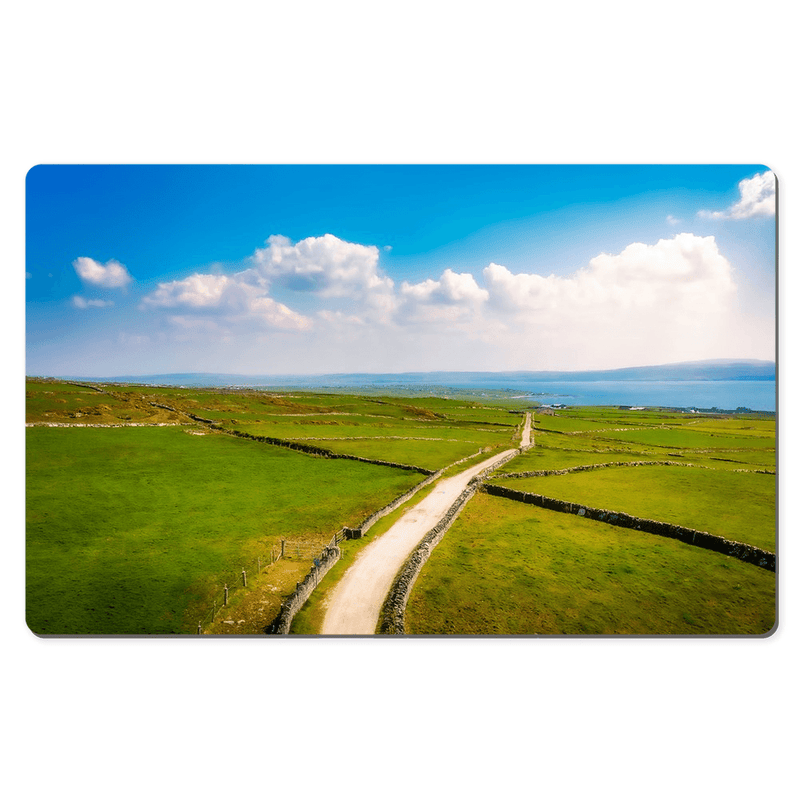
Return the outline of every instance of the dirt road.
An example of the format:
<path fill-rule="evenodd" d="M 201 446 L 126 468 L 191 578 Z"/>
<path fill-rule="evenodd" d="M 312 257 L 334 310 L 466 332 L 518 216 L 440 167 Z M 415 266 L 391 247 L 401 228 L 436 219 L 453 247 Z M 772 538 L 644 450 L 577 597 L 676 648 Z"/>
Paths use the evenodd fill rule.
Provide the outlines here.
<path fill-rule="evenodd" d="M 530 446 L 531 440 L 532 417 L 530 412 L 526 412 L 526 418 L 524 427 L 521 438 L 520 447 L 524 448 Z"/>
<path fill-rule="evenodd" d="M 374 634 L 378 623 L 380 611 L 395 576 L 408 556 L 428 531 L 435 526 L 466 487 L 470 479 L 514 451 L 507 449 L 453 477 L 444 479 L 437 483 L 432 493 L 406 512 L 388 531 L 365 548 L 346 572 L 330 596 L 327 610 L 320 633 L 344 635 Z"/>

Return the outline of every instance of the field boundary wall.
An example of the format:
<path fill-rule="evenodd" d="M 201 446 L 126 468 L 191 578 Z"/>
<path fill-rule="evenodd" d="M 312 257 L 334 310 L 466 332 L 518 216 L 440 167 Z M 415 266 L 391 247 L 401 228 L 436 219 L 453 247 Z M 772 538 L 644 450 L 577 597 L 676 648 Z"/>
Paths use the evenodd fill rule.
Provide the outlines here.
<path fill-rule="evenodd" d="M 401 635 L 405 633 L 404 622 L 405 609 L 412 589 L 424 565 L 430 557 L 433 550 L 442 539 L 469 500 L 478 490 L 487 476 L 507 462 L 519 455 L 520 450 L 515 450 L 496 464 L 485 469 L 471 480 L 468 485 L 451 506 L 442 518 L 423 538 L 407 559 L 393 582 L 381 611 L 378 632 L 384 635 Z"/>
<path fill-rule="evenodd" d="M 326 547 L 320 559 L 320 567 L 314 565 L 290 596 L 282 602 L 280 612 L 268 627 L 266 632 L 272 634 L 288 634 L 294 617 L 301 609 L 325 574 L 336 564 L 342 555 L 339 545 Z M 412 497 L 421 489 L 437 479 L 445 471 L 442 469 L 431 475 L 368 517 L 358 526 L 354 528 L 344 527 L 341 532 L 345 538 L 352 539 L 361 538 L 379 519 L 393 511 Z"/>
<path fill-rule="evenodd" d="M 280 611 L 271 624 L 267 627 L 265 632 L 269 634 L 288 634 L 294 617 L 306 602 L 320 581 L 339 560 L 342 554 L 341 549 L 337 546 L 329 546 L 323 550 L 318 562 L 319 566 L 315 564 L 310 571 L 297 586 L 294 592 L 282 602 Z"/>
<path fill-rule="evenodd" d="M 483 486 L 483 490 L 490 495 L 533 505 L 550 510 L 578 515 L 588 519 L 602 522 L 620 527 L 633 529 L 677 540 L 687 544 L 718 552 L 758 566 L 772 572 L 776 571 L 776 554 L 748 544 L 726 539 L 723 537 L 685 527 L 634 516 L 627 513 L 594 508 L 589 506 L 560 500 L 533 493 L 524 492 L 504 486 L 487 484 Z"/>
<path fill-rule="evenodd" d="M 331 545 L 323 551 L 319 568 L 315 565 L 298 585 L 295 590 L 282 604 L 280 612 L 265 631 L 270 634 L 289 634 L 294 617 L 301 609 L 325 574 L 337 563 L 341 556 L 341 551 L 338 546 L 339 536 L 334 537 L 337 546 Z M 341 529 L 342 538 L 351 539 L 361 538 L 380 519 L 398 508 L 423 488 L 436 480 L 448 469 L 480 454 L 479 452 L 463 458 L 437 471 L 374 513 L 370 515 L 358 526 L 354 528 L 345 527 Z M 335 553 L 326 552 L 335 550 Z"/>
<path fill-rule="evenodd" d="M 342 459 L 418 472 L 427 475 L 433 475 L 435 471 L 418 466 L 365 458 L 346 454 L 336 453 L 328 449 L 274 437 L 259 436 L 234 429 L 227 429 L 212 420 L 204 418 L 187 411 L 180 411 L 164 404 L 150 402 L 153 406 L 183 414 L 193 420 L 207 425 L 214 430 L 225 434 L 286 448 L 331 459 Z"/>
<path fill-rule="evenodd" d="M 705 465 L 667 460 L 645 460 L 643 461 L 620 461 L 580 465 L 561 469 L 545 470 L 537 470 L 514 473 L 503 473 L 502 478 L 512 479 L 534 477 L 542 477 L 563 475 L 571 473 L 618 467 L 663 466 L 672 466 L 712 470 L 717 468 Z M 745 472 L 763 474 L 775 474 L 774 470 L 762 469 L 733 469 L 729 472 Z"/>

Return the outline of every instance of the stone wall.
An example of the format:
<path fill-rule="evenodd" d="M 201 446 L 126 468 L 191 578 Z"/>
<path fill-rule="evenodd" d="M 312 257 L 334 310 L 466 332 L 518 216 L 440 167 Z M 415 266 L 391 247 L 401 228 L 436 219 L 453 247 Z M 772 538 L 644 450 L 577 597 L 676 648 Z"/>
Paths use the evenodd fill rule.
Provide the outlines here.
<path fill-rule="evenodd" d="M 336 453 L 330 450 L 313 445 L 271 437 L 259 436 L 234 429 L 225 429 L 217 425 L 211 425 L 214 429 L 226 434 L 261 442 L 331 459 L 342 459 L 355 461 L 417 472 L 427 475 L 433 475 L 435 471 L 422 467 L 360 457 L 346 454 Z"/>
<path fill-rule="evenodd" d="M 521 478 L 555 476 L 578 472 L 617 467 L 664 466 L 673 466 L 712 470 L 716 468 L 710 466 L 669 460 L 650 460 L 646 461 L 620 461 L 581 465 L 555 470 L 538 470 L 514 473 L 505 473 L 501 478 Z M 763 469 L 735 469 L 731 472 L 743 472 L 765 474 L 775 474 L 773 470 Z"/>
<path fill-rule="evenodd" d="M 528 493 L 498 485 L 485 485 L 483 488 L 488 494 L 530 504 L 550 510 L 574 514 L 593 520 L 621 527 L 633 529 L 678 540 L 686 544 L 700 547 L 731 556 L 774 572 L 776 568 L 776 557 L 774 553 L 749 545 L 693 529 L 633 516 L 625 513 L 594 508 L 532 493 Z"/>
<path fill-rule="evenodd" d="M 270 634 L 288 634 L 294 617 L 305 603 L 319 582 L 338 561 L 342 555 L 339 547 L 329 546 L 323 550 L 321 556 L 317 559 L 319 566 L 313 566 L 311 570 L 297 586 L 294 592 L 282 603 L 280 612 L 264 632 Z"/>
<path fill-rule="evenodd" d="M 676 466 L 693 467 L 707 469 L 712 469 L 706 466 L 668 460 L 650 460 L 646 461 L 621 461 L 579 465 L 562 469 L 538 470 L 514 473 L 505 473 L 502 478 L 516 478 L 539 477 L 563 475 L 571 473 L 616 467 L 661 466 Z"/>
<path fill-rule="evenodd" d="M 431 553 L 453 523 L 464 506 L 477 490 L 479 483 L 474 479 L 459 496 L 444 516 L 423 538 L 408 558 L 393 582 L 382 609 L 378 629 L 379 634 L 397 635 L 404 634 L 404 612 L 414 584 Z"/>
<path fill-rule="evenodd" d="M 380 519 L 395 510 L 412 497 L 422 488 L 439 478 L 444 470 L 440 470 L 428 476 L 428 477 L 402 495 L 398 497 L 390 503 L 365 519 L 360 525 L 355 528 L 343 528 L 349 539 L 362 538 L 369 529 Z"/>
<path fill-rule="evenodd" d="M 319 559 L 320 567 L 314 566 L 301 582 L 297 584 L 295 591 L 282 603 L 281 610 L 276 618 L 267 629 L 266 633 L 288 634 L 294 617 L 303 606 L 322 578 L 341 557 L 341 551 L 339 547 L 328 546 Z M 356 528 L 343 527 L 342 531 L 347 539 L 362 538 L 366 533 L 379 519 L 395 510 L 425 486 L 439 478 L 444 471 L 440 469 L 368 517 Z"/>
<path fill-rule="evenodd" d="M 422 467 L 366 458 L 345 454 L 336 453 L 328 449 L 289 440 L 273 437 L 259 436 L 234 429 L 227 429 L 212 420 L 204 418 L 187 411 L 179 411 L 167 405 L 151 402 L 153 406 L 183 414 L 193 420 L 207 425 L 216 431 L 231 435 L 302 452 L 327 458 L 351 460 L 406 470 L 419 472 L 426 475 L 433 475 L 435 471 Z"/>
<path fill-rule="evenodd" d="M 404 612 L 414 584 L 422 568 L 429 558 L 432 551 L 442 539 L 468 501 L 480 487 L 487 476 L 504 464 L 519 455 L 520 450 L 515 450 L 495 464 L 487 468 L 470 480 L 469 484 L 452 505 L 444 516 L 423 538 L 408 558 L 394 580 L 382 609 L 378 629 L 379 634 L 399 635 L 404 633 Z"/>

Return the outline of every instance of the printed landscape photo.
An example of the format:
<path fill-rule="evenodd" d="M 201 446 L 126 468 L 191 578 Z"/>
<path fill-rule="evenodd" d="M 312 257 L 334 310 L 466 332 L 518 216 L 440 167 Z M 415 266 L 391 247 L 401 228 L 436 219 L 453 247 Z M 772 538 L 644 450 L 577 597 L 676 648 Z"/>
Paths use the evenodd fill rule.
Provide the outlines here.
<path fill-rule="evenodd" d="M 769 636 L 778 626 L 776 491 L 776 178 L 766 165 L 38 165 L 28 172 L 26 188 L 26 623 L 39 636 Z"/>

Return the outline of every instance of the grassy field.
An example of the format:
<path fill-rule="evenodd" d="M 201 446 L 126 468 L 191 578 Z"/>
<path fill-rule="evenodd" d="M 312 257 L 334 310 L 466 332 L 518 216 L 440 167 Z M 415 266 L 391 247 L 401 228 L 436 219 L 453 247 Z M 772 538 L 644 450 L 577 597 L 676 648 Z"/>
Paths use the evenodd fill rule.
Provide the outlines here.
<path fill-rule="evenodd" d="M 345 455 L 439 470 L 459 459 L 513 446 L 522 420 L 521 407 L 503 401 L 480 403 L 471 398 L 363 396 L 290 391 L 271 392 L 121 385 L 96 388 L 32 379 L 26 384 L 27 428 L 27 621 L 35 633 L 194 633 L 225 584 L 236 586 L 243 566 L 262 558 L 263 572 L 249 575 L 248 588 L 232 593 L 230 606 L 203 630 L 212 633 L 260 633 L 337 529 L 351 527 L 422 480 L 421 473 L 343 459 L 328 459 L 225 434 L 234 431 L 313 445 Z M 760 633 L 772 627 L 775 581 L 772 573 L 669 540 L 478 495 L 438 547 L 416 586 L 408 612 L 414 632 L 515 633 Z M 519 489 L 704 530 L 771 550 L 775 548 L 775 474 L 774 418 L 765 415 L 701 416 L 670 411 L 585 408 L 535 414 L 534 447 L 501 467 L 492 480 Z M 297 618 L 293 632 L 314 633 L 322 617 L 325 594 L 362 546 L 389 527 L 398 512 L 380 521 L 364 540 L 344 543 L 344 555 Z M 672 461 L 691 466 L 623 466 L 554 476 L 508 477 L 515 473 L 647 460 Z M 283 560 L 270 563 L 283 538 L 287 543 Z M 190 414 L 212 421 L 218 430 L 193 420 Z"/>
<path fill-rule="evenodd" d="M 420 474 L 350 461 L 331 461 L 220 434 L 190 435 L 182 428 L 28 428 L 27 439 L 27 622 L 36 633 L 176 633 L 190 630 L 222 588 L 221 580 L 235 574 L 241 563 L 271 552 L 281 539 L 300 540 L 321 548 L 342 525 L 353 525 L 421 480 Z"/>
<path fill-rule="evenodd" d="M 406 629 L 413 633 L 550 633 L 755 634 L 768 632 L 774 623 L 775 573 L 670 540 L 478 494 L 437 547 L 416 584 L 407 610 Z M 510 488 L 694 528 L 775 552 L 775 418 L 756 415 L 713 417 L 672 412 L 585 408 L 535 414 L 534 447 L 503 466 L 489 481 Z M 671 461 L 685 466 L 617 466 L 557 475 L 513 477 L 515 473 L 568 469 L 583 465 L 638 461 Z"/>
<path fill-rule="evenodd" d="M 766 570 L 671 540 L 480 494 L 476 495 L 435 550 L 416 583 L 406 613 L 407 634 L 506 634 L 766 634 L 775 622 L 775 575 Z"/>
<path fill-rule="evenodd" d="M 216 432 L 192 420 L 187 413 L 213 421 L 223 429 L 313 444 L 341 453 L 438 469 L 478 451 L 508 445 L 521 418 L 504 407 L 483 407 L 442 398 L 390 398 L 279 392 L 234 391 L 124 385 L 90 386 L 29 379 L 26 390 L 27 455 L 27 621 L 36 633 L 174 633 L 195 631 L 225 584 L 239 586 L 242 564 L 271 563 L 260 576 L 251 572 L 247 591 L 233 593 L 229 607 L 209 629 L 216 632 L 257 633 L 278 613 L 279 605 L 308 570 L 314 557 L 341 526 L 352 526 L 424 479 L 419 473 L 344 460 L 325 459 Z M 280 551 L 281 538 L 287 541 L 284 558 L 271 565 L 272 554 Z"/>
<path fill-rule="evenodd" d="M 775 475 L 739 473 L 728 470 L 694 469 L 690 467 L 642 466 L 613 468 L 542 477 L 517 479 L 496 478 L 492 481 L 518 490 L 611 510 L 692 528 L 775 552 Z"/>

